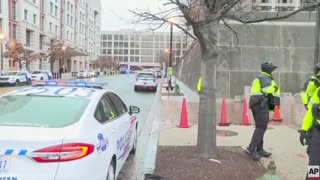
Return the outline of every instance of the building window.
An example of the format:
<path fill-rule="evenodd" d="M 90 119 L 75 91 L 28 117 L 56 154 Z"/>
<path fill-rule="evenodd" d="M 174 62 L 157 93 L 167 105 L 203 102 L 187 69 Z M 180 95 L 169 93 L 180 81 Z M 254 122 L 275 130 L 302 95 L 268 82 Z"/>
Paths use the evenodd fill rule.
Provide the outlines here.
<path fill-rule="evenodd" d="M 67 40 L 69 40 L 69 31 L 67 31 Z"/>
<path fill-rule="evenodd" d="M 27 30 L 26 31 L 26 46 L 29 47 L 30 47 L 31 31 Z"/>
<path fill-rule="evenodd" d="M 13 8 L 12 6 L 13 10 L 12 8 L 13 14 L 13 18 L 12 16 L 13 20 L 16 20 L 16 1 L 12 1 Z"/>
<path fill-rule="evenodd" d="M 44 17 L 41 17 L 40 21 L 41 21 L 40 25 L 41 27 L 40 28 L 43 32 L 44 28 Z"/>
<path fill-rule="evenodd" d="M 44 11 L 44 0 L 40 0 L 41 10 L 42 14 Z"/>
<path fill-rule="evenodd" d="M 73 5 L 71 3 L 71 13 L 73 13 Z"/>
<path fill-rule="evenodd" d="M 70 2 L 68 2 L 67 5 L 67 9 L 69 12 L 70 8 Z"/>
<path fill-rule="evenodd" d="M 33 23 L 36 24 L 36 20 L 37 16 L 35 13 L 33 16 Z"/>
<path fill-rule="evenodd" d="M 55 32 L 57 35 L 58 31 L 58 25 L 55 25 Z"/>
<path fill-rule="evenodd" d="M 14 23 L 13 28 L 13 39 L 17 39 L 16 38 L 17 27 Z"/>
<path fill-rule="evenodd" d="M 49 28 L 50 32 L 52 32 L 52 23 L 50 21 Z"/>
<path fill-rule="evenodd" d="M 57 18 L 58 14 L 58 6 L 56 4 L 55 9 L 55 15 Z"/>
<path fill-rule="evenodd" d="M 27 22 L 28 18 L 28 10 L 25 9 L 24 12 L 24 20 L 26 20 Z"/>
<path fill-rule="evenodd" d="M 53 10 L 54 6 L 52 2 L 50 2 L 50 13 L 53 14 Z"/>
<path fill-rule="evenodd" d="M 3 30 L 3 23 L 2 25 L 3 21 L 0 17 L 0 31 L 2 34 Z"/>
<path fill-rule="evenodd" d="M 33 0 L 33 3 L 36 4 L 36 0 Z"/>
<path fill-rule="evenodd" d="M 70 17 L 68 13 L 67 18 L 67 23 L 69 26 L 69 22 L 70 20 L 69 19 Z"/>
<path fill-rule="evenodd" d="M 41 50 L 43 47 L 43 35 L 40 35 L 39 40 L 39 49 Z"/>
<path fill-rule="evenodd" d="M 70 24 L 73 25 L 73 17 L 71 15 L 70 19 L 71 17 Z"/>

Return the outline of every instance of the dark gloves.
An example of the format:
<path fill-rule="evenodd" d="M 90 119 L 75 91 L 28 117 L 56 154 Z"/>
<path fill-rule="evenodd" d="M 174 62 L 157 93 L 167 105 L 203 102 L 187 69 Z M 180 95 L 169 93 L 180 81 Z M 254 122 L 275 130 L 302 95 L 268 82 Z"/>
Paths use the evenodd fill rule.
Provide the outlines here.
<path fill-rule="evenodd" d="M 311 141 L 310 137 L 308 136 L 306 131 L 302 130 L 297 131 L 300 133 L 300 143 L 304 146 L 305 145 L 309 145 Z"/>
<path fill-rule="evenodd" d="M 305 109 L 308 110 L 308 104 L 304 104 Z"/>

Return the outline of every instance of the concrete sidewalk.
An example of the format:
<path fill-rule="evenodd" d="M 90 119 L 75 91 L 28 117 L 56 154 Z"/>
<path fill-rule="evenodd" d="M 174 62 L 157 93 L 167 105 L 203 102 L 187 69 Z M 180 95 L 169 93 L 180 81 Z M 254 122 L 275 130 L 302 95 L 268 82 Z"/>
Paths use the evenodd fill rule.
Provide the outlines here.
<path fill-rule="evenodd" d="M 277 166 L 278 174 L 285 180 L 299 180 L 304 179 L 307 171 L 308 158 L 306 154 L 306 147 L 301 145 L 299 142 L 299 134 L 296 127 L 290 127 L 281 123 L 279 124 L 275 124 L 271 123 L 265 135 L 265 149 L 273 153 L 272 157 L 266 159 L 264 158 L 260 160 L 266 168 L 270 160 L 274 160 Z M 185 146 L 196 145 L 197 137 L 197 122 L 195 119 L 198 114 L 198 110 L 192 104 L 197 102 L 197 94 L 191 91 L 180 82 L 179 83 L 182 93 L 191 101 L 188 101 L 188 108 L 189 122 L 192 117 L 193 127 L 186 129 L 182 129 L 175 127 L 179 122 L 181 113 L 182 97 L 162 97 L 162 99 L 167 105 L 162 107 L 163 113 L 170 113 L 170 119 L 166 122 L 161 122 L 160 125 L 159 140 L 158 145 L 175 146 Z M 217 126 L 218 133 L 217 135 L 217 146 L 240 146 L 244 149 L 247 147 L 251 139 L 254 129 L 254 125 L 248 126 L 230 125 L 232 126 L 222 127 Z M 223 130 L 231 131 L 237 133 L 237 135 L 228 137 L 222 134 L 218 134 Z M 251 123 L 254 120 L 250 119 Z"/>

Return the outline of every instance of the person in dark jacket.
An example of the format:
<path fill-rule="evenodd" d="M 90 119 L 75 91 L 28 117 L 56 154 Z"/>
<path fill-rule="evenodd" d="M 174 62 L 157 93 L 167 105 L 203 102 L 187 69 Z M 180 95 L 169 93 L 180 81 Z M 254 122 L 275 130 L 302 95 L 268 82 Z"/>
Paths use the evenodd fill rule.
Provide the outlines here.
<path fill-rule="evenodd" d="M 253 80 L 251 88 L 251 95 L 250 97 L 249 106 L 252 111 L 255 123 L 255 130 L 252 136 L 251 142 L 246 150 L 246 154 L 253 160 L 258 160 L 262 157 L 267 157 L 271 156 L 271 153 L 266 151 L 263 147 L 264 143 L 263 138 L 264 140 L 264 135 L 268 126 L 269 120 L 269 110 L 273 111 L 276 105 L 280 105 L 280 89 L 273 78 L 272 73 L 277 67 L 273 65 L 271 61 L 266 61 L 261 64 L 261 68 L 262 72 L 258 77 Z"/>

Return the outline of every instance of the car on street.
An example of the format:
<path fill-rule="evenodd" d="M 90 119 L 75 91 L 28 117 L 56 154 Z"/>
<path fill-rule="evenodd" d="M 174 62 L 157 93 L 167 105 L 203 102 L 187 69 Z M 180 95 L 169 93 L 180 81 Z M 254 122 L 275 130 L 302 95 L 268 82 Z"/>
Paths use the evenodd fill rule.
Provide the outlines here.
<path fill-rule="evenodd" d="M 92 77 L 92 75 L 90 71 L 88 70 L 81 70 L 78 74 L 78 76 L 76 77 L 81 78 L 87 78 Z"/>
<path fill-rule="evenodd" d="M 33 71 L 31 75 L 31 79 L 34 81 L 35 80 L 50 80 L 50 77 L 45 71 L 39 70 L 35 71 Z"/>
<path fill-rule="evenodd" d="M 21 84 L 25 84 L 30 85 L 31 83 L 31 75 L 26 71 L 4 71 L 0 76 L 0 85 L 12 85 L 17 86 Z"/>
<path fill-rule="evenodd" d="M 157 91 L 157 84 L 158 84 L 156 76 L 154 72 L 150 71 L 142 71 L 136 75 L 136 81 L 134 87 L 134 91 L 147 90 L 155 92 Z"/>
<path fill-rule="evenodd" d="M 101 85 L 97 85 L 87 82 L 73 82 L 69 81 L 64 84 L 60 84 L 54 81 L 47 81 L 46 83 L 24 88 L 11 92 L 0 97 L 0 142 L 1 146 L 0 157 L 0 172 L 13 179 L 22 180 L 116 180 L 119 173 L 127 158 L 130 153 L 135 153 L 137 145 L 137 134 L 138 122 L 135 113 L 139 113 L 140 109 L 135 106 L 127 106 L 119 96 L 111 90 L 102 89 Z"/>
<path fill-rule="evenodd" d="M 44 72 L 48 75 L 48 79 L 51 80 L 53 79 L 53 75 L 51 71 L 52 70 L 39 70 Z"/>

